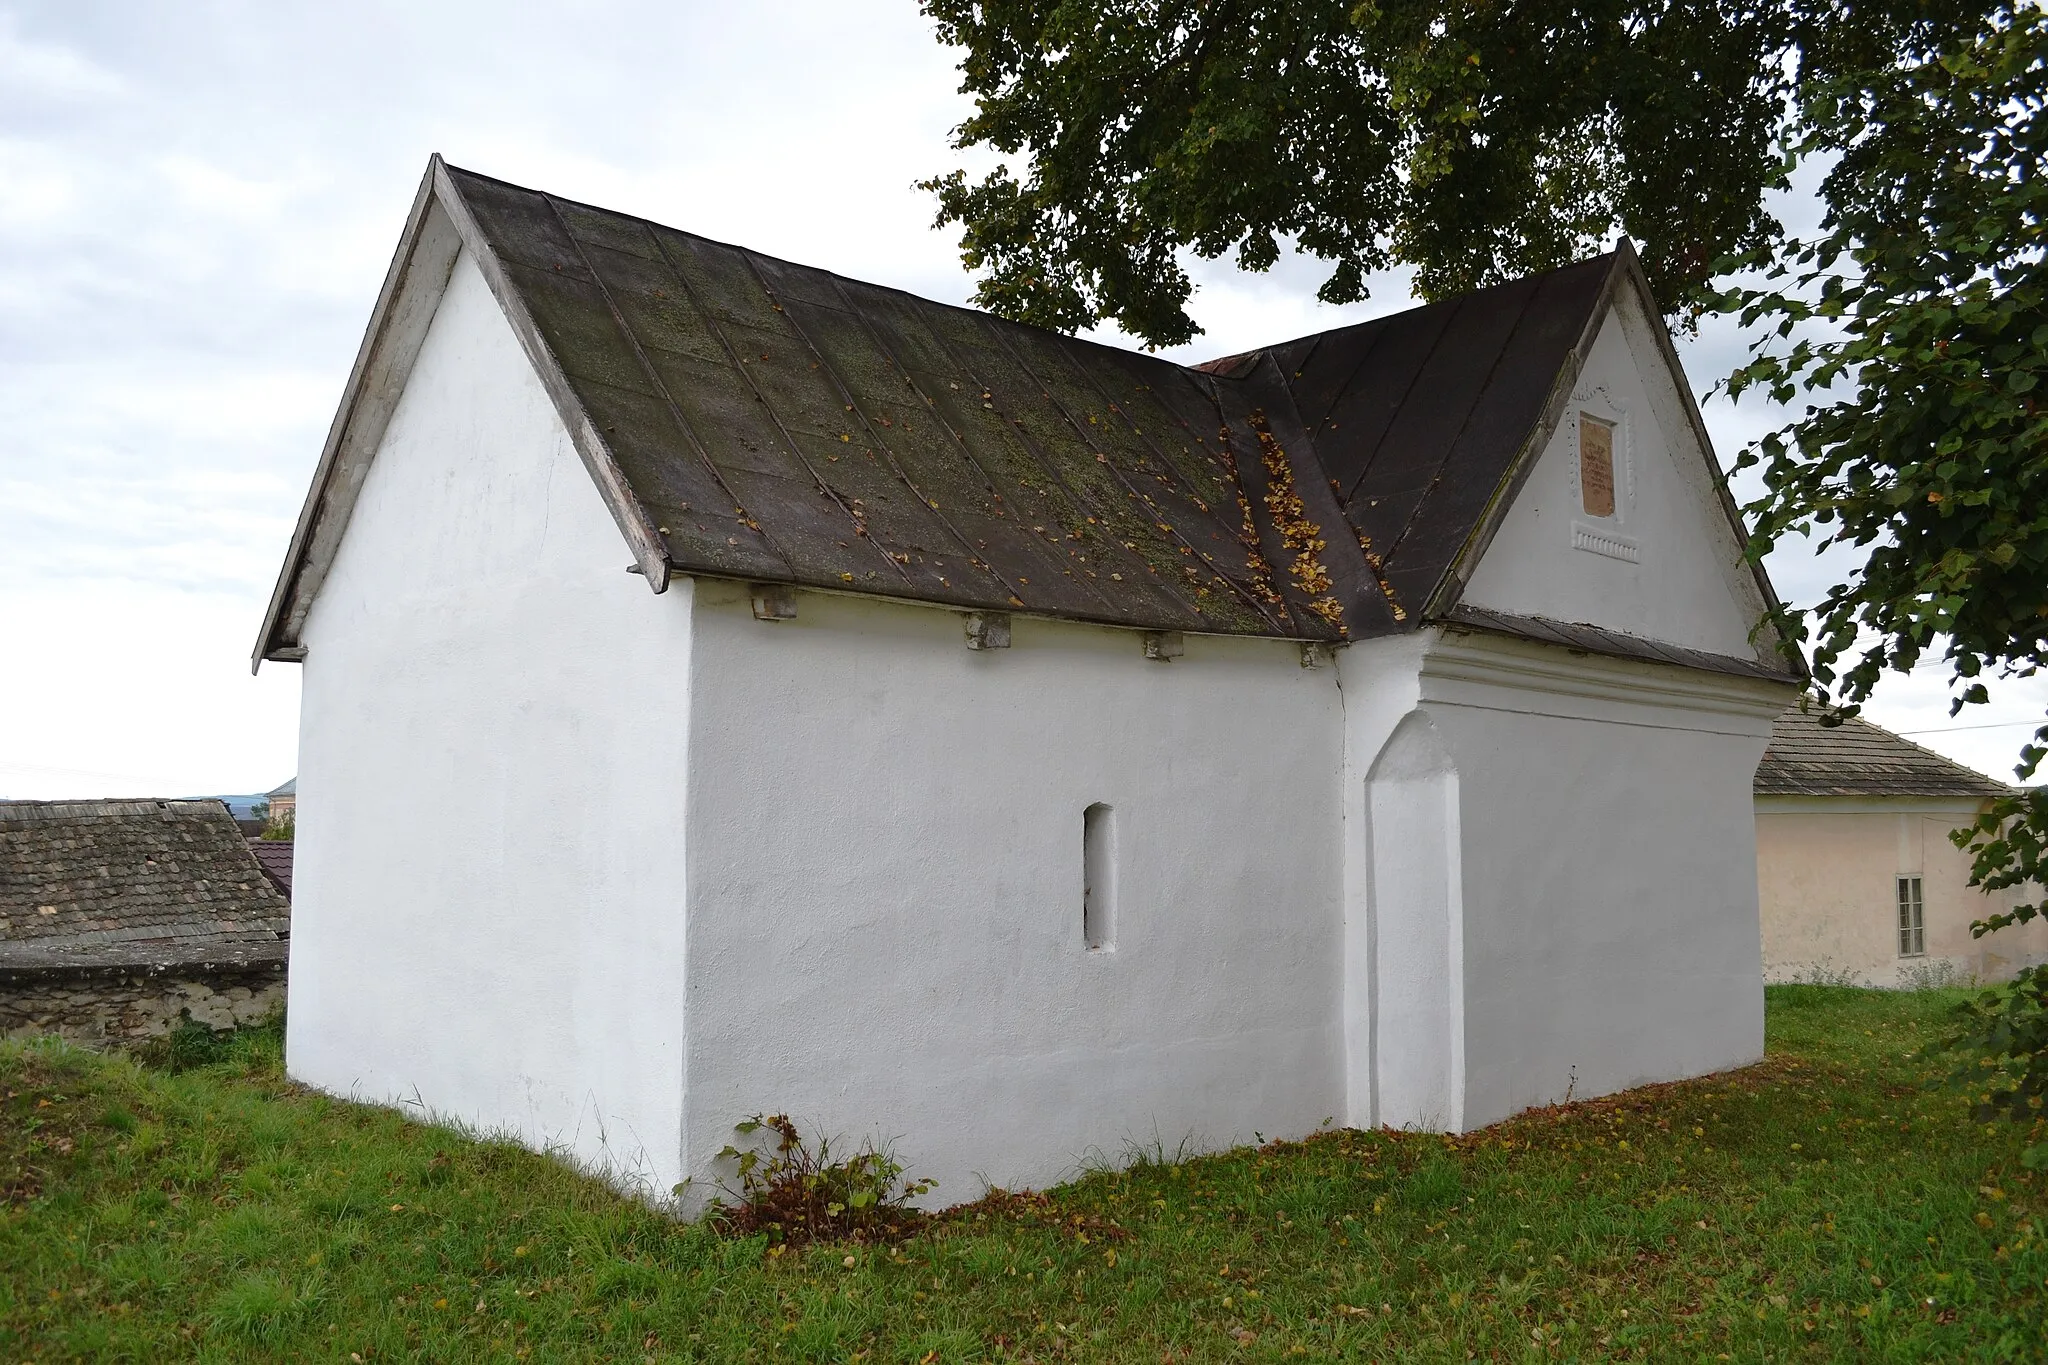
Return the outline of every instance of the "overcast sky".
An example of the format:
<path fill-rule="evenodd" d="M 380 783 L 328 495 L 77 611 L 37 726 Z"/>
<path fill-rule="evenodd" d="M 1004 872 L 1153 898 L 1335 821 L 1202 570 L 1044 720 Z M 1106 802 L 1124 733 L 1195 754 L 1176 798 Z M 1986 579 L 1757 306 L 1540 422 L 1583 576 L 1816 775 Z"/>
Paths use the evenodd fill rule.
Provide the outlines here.
<path fill-rule="evenodd" d="M 314 462 L 428 153 L 473 169 L 943 300 L 966 302 L 971 286 L 914 178 L 960 164 L 946 137 L 966 111 L 952 62 L 910 0 L 721 4 L 682 0 L 543 6 L 467 3 L 0 3 L 0 796 L 173 795 L 264 791 L 295 771 L 298 669 L 272 663 L 252 679 L 247 657 Z M 1193 311 L 1208 333 L 1182 359 L 1229 353 L 1407 305 L 1397 280 L 1366 305 L 1340 311 L 1314 304 L 1315 263 L 1287 262 L 1264 278 L 1205 266 Z M 1898 730 L 1948 726 L 1939 671 L 1891 685 L 1873 715 Z M 2003 776 L 2023 728 L 1920 734 L 1921 741 Z M 1701 392 L 1741 354 L 1737 338 L 1716 334 L 1681 347 Z M 1724 459 L 1769 416 L 1706 404 Z M 1826 582 L 1811 563 L 1782 557 L 1770 567 L 1785 595 L 1809 601 Z M 2030 687 L 1970 723 L 2024 719 L 2043 690 Z"/>

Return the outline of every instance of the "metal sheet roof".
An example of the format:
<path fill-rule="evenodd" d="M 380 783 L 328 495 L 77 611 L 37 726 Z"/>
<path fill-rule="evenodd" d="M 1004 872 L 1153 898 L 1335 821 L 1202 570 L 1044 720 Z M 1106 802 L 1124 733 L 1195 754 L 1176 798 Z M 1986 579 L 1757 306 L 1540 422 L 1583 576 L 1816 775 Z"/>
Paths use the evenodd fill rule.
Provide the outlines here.
<path fill-rule="evenodd" d="M 288 903 L 291 897 L 295 845 L 292 840 L 247 839 L 247 846 L 261 870 Z"/>
<path fill-rule="evenodd" d="M 548 386 L 640 564 L 659 590 L 671 573 L 721 576 L 1136 627 L 1335 641 L 1409 630 L 1454 601 L 1454 570 L 1474 559 L 1569 392 L 1614 290 L 1642 279 L 1631 250 L 1407 312 L 1193 368 L 923 299 L 443 165 L 432 163 L 259 642 L 258 657 L 296 658 L 296 632 L 338 530 L 375 433 L 349 435 L 360 393 L 367 429 L 394 401 L 377 393 L 380 337 L 403 326 L 408 275 L 453 261 L 453 244 L 428 245 L 437 206 L 482 269 Z"/>

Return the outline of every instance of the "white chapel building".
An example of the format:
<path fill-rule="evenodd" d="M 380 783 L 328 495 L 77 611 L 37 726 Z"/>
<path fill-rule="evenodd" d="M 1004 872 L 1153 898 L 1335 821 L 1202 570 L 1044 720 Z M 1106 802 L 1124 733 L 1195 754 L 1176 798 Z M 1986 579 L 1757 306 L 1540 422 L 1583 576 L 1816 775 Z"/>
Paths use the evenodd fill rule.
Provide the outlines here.
<path fill-rule="evenodd" d="M 302 666 L 303 710 L 287 1069 L 330 1093 L 410 1106 L 562 1151 L 654 1195 L 706 1185 L 739 1119 L 785 1111 L 814 1133 L 888 1138 L 940 1203 L 1053 1182 L 1135 1143 L 1213 1147 L 1343 1125 L 1469 1130 L 1529 1106 L 1750 1063 L 1764 1046 L 1752 774 L 1799 677 L 1756 626 L 1770 601 L 1638 263 L 1628 248 L 1562 270 L 1194 368 L 946 306 L 431 163 L 309 492 L 256 652 Z M 471 796 L 452 825 L 418 816 L 456 786 Z"/>

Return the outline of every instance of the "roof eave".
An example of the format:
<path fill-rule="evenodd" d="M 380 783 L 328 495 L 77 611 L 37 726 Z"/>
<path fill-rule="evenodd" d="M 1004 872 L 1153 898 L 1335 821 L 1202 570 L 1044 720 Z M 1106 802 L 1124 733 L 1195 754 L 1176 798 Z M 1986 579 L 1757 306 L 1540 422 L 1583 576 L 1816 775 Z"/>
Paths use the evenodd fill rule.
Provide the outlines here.
<path fill-rule="evenodd" d="M 554 352 L 547 344 L 520 291 L 511 282 L 502 263 L 454 183 L 438 153 L 431 159 L 429 171 L 441 202 L 513 330 L 621 532 L 652 592 L 666 592 L 672 560 L 655 522 L 629 484 L 612 451 L 578 397 Z"/>
<path fill-rule="evenodd" d="M 398 304 L 419 277 L 418 268 L 423 264 L 421 248 L 434 198 L 434 173 L 440 162 L 437 154 L 423 175 L 328 433 L 252 653 L 252 674 L 265 659 L 287 660 L 303 656 L 296 637 L 298 621 L 290 620 L 296 603 L 328 496 L 344 469 L 344 453 L 363 413 L 373 372 L 390 359 L 390 339 L 398 320 Z M 450 251 L 437 280 L 429 281 L 436 306 L 456 253 Z M 373 415 L 379 438 L 390 415 L 388 410 Z M 425 329 L 423 322 L 416 330 L 423 341 Z"/>
<path fill-rule="evenodd" d="M 1714 455 L 1713 443 L 1689 383 L 1676 383 L 1687 420 L 1701 449 L 1708 454 L 1708 466 L 1718 499 L 1769 614 L 1757 627 L 1759 634 L 1769 632 L 1771 648 L 1786 658 L 1802 683 L 1810 681 L 1810 669 L 1801 650 L 1783 648 L 1770 624 L 1782 610 L 1782 604 L 1758 556 L 1751 553 L 1750 538 L 1740 508 Z M 1634 248 L 1624 238 L 1623 245 L 1628 277 L 1636 286 L 1652 319 L 1662 319 L 1646 275 Z M 1683 379 L 1684 371 L 1668 328 L 1661 325 L 1651 327 L 1658 349 L 1671 373 Z"/>

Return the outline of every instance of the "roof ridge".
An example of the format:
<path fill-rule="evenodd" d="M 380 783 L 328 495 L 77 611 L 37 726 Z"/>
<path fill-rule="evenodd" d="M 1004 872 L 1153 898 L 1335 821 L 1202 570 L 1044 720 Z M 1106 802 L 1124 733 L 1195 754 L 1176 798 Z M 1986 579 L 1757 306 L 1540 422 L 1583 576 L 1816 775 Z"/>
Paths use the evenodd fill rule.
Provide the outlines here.
<path fill-rule="evenodd" d="M 1215 397 L 1286 399 L 1297 418 L 1287 454 L 1339 493 L 1333 510 L 1382 593 L 1439 583 L 1498 495 L 1570 356 L 1570 347 L 1627 249 L 1245 353 L 1242 364 L 1189 364 L 1089 337 L 1068 335 L 431 160 L 329 435 L 257 642 L 256 658 L 303 659 L 303 629 L 391 415 L 383 396 L 403 389 L 458 260 L 473 261 L 652 589 L 664 591 L 673 576 L 707 576 L 1141 629 L 1326 641 L 1415 629 L 1424 611 L 1396 612 L 1349 636 L 1323 613 L 1299 614 L 1282 579 L 1277 613 L 1251 585 L 1287 499 L 1250 498 L 1233 462 L 1236 437 L 1217 426 Z M 1452 318 L 1424 378 L 1391 341 L 1366 358 L 1355 338 L 1392 335 L 1417 316 Z M 1422 463 L 1444 484 L 1423 526 L 1409 529 L 1406 478 Z M 1375 425 L 1393 439 L 1375 456 L 1354 434 Z M 1523 341 L 1521 315 L 1541 310 L 1552 320 Z M 1467 356 L 1497 329 L 1507 333 L 1481 360 Z M 1385 418 L 1353 422 L 1373 402 Z"/>
<path fill-rule="evenodd" d="M 168 799 L 130 798 L 0 799 L 0 823 L 41 819 L 83 818 L 94 816 L 159 815 L 209 815 L 228 810 L 224 800 L 209 797 Z"/>
<path fill-rule="evenodd" d="M 1236 377 L 1214 367 L 1242 361 L 1247 362 L 1290 346 L 1336 338 L 1367 328 L 1380 328 L 1393 321 L 1434 309 L 1448 307 L 1467 300 L 1482 300 L 1496 291 L 1527 284 L 1540 284 L 1556 275 L 1611 263 L 1623 253 L 1618 248 L 1519 277 L 1440 298 L 1413 302 L 1407 306 L 1327 329 L 1302 334 L 1193 364 L 1187 367 L 1229 378 Z"/>
<path fill-rule="evenodd" d="M 1186 371 L 1198 368 L 1142 349 L 1120 346 L 1076 333 L 1065 333 L 1038 324 L 1004 317 L 984 309 L 932 297 L 898 286 L 844 273 L 828 267 L 797 261 L 746 245 L 711 236 L 623 210 L 603 206 L 519 184 L 443 162 L 449 173 L 489 182 L 521 193 L 531 194 L 588 211 L 635 222 L 790 269 L 818 275 L 895 295 L 925 307 L 936 307 L 978 318 L 993 318 L 1007 326 L 1023 328 L 1059 338 L 1063 343 L 1075 343 Z"/>

